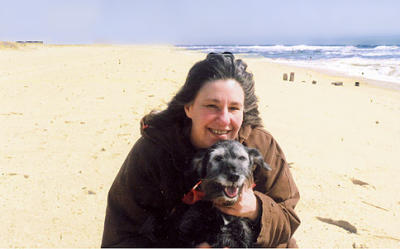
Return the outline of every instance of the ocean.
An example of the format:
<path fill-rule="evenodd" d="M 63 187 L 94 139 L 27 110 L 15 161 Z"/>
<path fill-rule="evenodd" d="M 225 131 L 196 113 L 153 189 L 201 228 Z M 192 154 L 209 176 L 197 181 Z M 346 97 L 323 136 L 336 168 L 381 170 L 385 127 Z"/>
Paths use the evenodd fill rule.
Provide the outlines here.
<path fill-rule="evenodd" d="M 206 53 L 211 52 L 220 52 L 229 51 L 235 54 L 244 54 L 247 56 L 253 56 L 262 57 L 275 62 L 310 68 L 326 70 L 350 76 L 360 77 L 371 80 L 389 82 L 395 89 L 400 89 L 400 45 L 383 46 L 381 45 L 358 45 L 354 46 L 334 45 L 324 46 L 296 45 L 292 46 L 284 45 L 259 45 L 255 46 L 247 45 L 210 45 L 206 46 L 200 45 L 192 45 L 188 46 L 178 46 L 191 50 L 199 50 Z"/>

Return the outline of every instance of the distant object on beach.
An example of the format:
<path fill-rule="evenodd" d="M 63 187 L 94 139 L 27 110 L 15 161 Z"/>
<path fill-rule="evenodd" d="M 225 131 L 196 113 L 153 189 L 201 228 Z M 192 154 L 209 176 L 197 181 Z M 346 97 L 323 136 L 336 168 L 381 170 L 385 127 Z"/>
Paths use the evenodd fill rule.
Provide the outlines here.
<path fill-rule="evenodd" d="M 343 86 L 343 82 L 333 82 L 330 84 L 337 86 Z"/>
<path fill-rule="evenodd" d="M 294 79 L 294 72 L 291 72 L 290 75 L 289 81 L 292 81 L 293 83 Z"/>
<path fill-rule="evenodd" d="M 28 43 L 43 44 L 43 41 L 16 41 L 16 43 L 22 43 L 23 44 Z"/>
<path fill-rule="evenodd" d="M 317 83 L 314 79 L 312 82 L 312 84 L 316 84 Z"/>
<path fill-rule="evenodd" d="M 359 82 L 355 82 L 355 86 L 359 87 L 357 86 L 359 86 Z"/>
<path fill-rule="evenodd" d="M 291 72 L 290 74 L 289 81 L 292 81 L 293 83 L 294 79 L 294 72 Z M 288 75 L 289 74 L 285 73 L 283 75 L 283 80 L 286 81 L 288 80 Z"/>

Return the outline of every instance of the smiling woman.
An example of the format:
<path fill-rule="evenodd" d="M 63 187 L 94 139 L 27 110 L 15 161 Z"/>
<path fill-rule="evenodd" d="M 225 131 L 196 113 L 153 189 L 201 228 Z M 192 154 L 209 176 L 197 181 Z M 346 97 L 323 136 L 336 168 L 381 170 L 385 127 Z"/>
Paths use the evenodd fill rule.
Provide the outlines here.
<path fill-rule="evenodd" d="M 216 142 L 220 140 L 235 139 L 238 133 L 241 124 L 243 120 L 244 95 L 243 90 L 235 80 L 229 79 L 227 80 L 219 80 L 210 82 L 204 85 L 196 96 L 195 100 L 185 106 L 185 110 L 187 117 L 191 119 L 192 123 L 191 136 L 191 141 L 194 146 L 198 148 L 208 148 Z"/>
<path fill-rule="evenodd" d="M 235 59 L 232 53 L 209 53 L 205 60 L 196 63 L 190 70 L 185 83 L 168 105 L 167 109 L 160 112 L 152 112 L 141 120 L 141 137 L 136 143 L 127 157 L 114 181 L 109 192 L 102 247 L 181 247 L 178 243 L 180 234 L 175 226 L 182 218 L 182 214 L 189 208 L 187 202 L 182 202 L 183 197 L 202 181 L 198 175 L 191 174 L 190 165 L 194 155 L 199 149 L 208 148 L 220 140 L 235 140 L 249 147 L 258 149 L 266 162 L 271 166 L 271 172 L 262 167 L 256 167 L 254 173 L 255 188 L 244 187 L 240 193 L 233 189 L 226 189 L 227 196 L 233 196 L 239 200 L 229 206 L 214 204 L 215 208 L 228 215 L 247 218 L 252 222 L 252 228 L 255 236 L 253 245 L 263 247 L 294 247 L 292 236 L 300 222 L 293 209 L 299 199 L 299 194 L 282 151 L 272 136 L 262 128 L 254 86 L 253 75 L 247 71 L 247 66 L 241 59 Z"/>

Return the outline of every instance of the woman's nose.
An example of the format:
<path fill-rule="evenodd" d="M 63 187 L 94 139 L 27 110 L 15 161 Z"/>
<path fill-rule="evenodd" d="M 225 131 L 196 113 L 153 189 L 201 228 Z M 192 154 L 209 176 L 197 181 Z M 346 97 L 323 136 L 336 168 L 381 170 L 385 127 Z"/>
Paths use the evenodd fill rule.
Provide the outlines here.
<path fill-rule="evenodd" d="M 229 125 L 230 121 L 230 114 L 227 108 L 224 108 L 219 112 L 218 119 L 222 125 Z"/>

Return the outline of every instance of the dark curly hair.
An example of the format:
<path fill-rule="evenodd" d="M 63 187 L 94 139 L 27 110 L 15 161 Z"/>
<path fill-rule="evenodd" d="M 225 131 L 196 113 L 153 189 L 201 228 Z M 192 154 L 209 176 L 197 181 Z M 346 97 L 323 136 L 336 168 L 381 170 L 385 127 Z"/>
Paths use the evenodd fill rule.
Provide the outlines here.
<path fill-rule="evenodd" d="M 237 81 L 243 89 L 245 98 L 244 103 L 244 111 L 242 127 L 249 125 L 253 127 L 262 126 L 262 122 L 259 116 L 258 105 L 258 100 L 254 92 L 254 82 L 252 73 L 246 71 L 248 65 L 240 59 L 236 59 L 232 53 L 228 52 L 222 53 L 209 53 L 205 59 L 194 64 L 190 70 L 186 79 L 185 83 L 169 103 L 166 110 L 159 112 L 150 114 L 147 118 L 146 123 L 156 127 L 165 127 L 174 124 L 180 124 L 185 127 L 191 123 L 184 110 L 184 106 L 190 103 L 194 100 L 198 93 L 205 83 L 212 81 L 224 79 L 233 79 Z"/>

